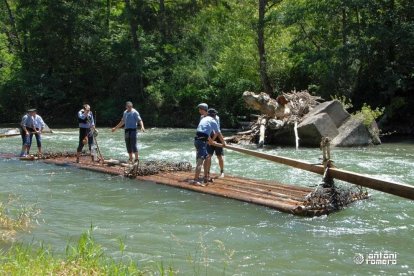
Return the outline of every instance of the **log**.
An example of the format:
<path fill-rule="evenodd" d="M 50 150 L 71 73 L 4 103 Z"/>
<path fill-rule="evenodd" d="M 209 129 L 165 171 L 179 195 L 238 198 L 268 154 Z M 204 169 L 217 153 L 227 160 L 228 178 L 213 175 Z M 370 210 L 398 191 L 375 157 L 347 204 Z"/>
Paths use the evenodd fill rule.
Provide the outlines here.
<path fill-rule="evenodd" d="M 263 147 L 264 143 L 266 127 L 266 122 L 267 122 L 266 118 L 262 118 L 261 120 L 260 118 L 260 122 L 259 139 L 258 146 L 259 148 Z"/>
<path fill-rule="evenodd" d="M 242 96 L 248 107 L 261 112 L 261 114 L 267 115 L 267 116 L 271 118 L 276 117 L 276 114 L 280 113 L 279 109 L 282 107 L 277 103 L 277 101 L 276 100 L 271 98 L 268 94 L 264 93 L 257 94 L 253 93 L 255 92 L 245 91 Z"/>
<path fill-rule="evenodd" d="M 295 140 L 296 150 L 298 150 L 299 146 L 299 138 L 297 128 L 298 125 L 296 120 L 294 124 L 294 128 Z"/>
<path fill-rule="evenodd" d="M 235 134 L 239 135 L 243 135 L 250 134 L 254 131 L 252 130 L 248 130 L 246 131 L 238 132 Z"/>
<path fill-rule="evenodd" d="M 356 173 L 335 168 L 329 168 L 329 175 L 334 178 L 365 187 L 409 199 L 414 200 L 414 186 L 402 183 L 384 180 Z M 229 145 L 224 146 L 224 147 L 235 151 L 282 164 L 308 171 L 322 175 L 326 172 L 322 165 L 317 165 L 306 162 L 285 157 L 277 156 L 237 147 Z"/>

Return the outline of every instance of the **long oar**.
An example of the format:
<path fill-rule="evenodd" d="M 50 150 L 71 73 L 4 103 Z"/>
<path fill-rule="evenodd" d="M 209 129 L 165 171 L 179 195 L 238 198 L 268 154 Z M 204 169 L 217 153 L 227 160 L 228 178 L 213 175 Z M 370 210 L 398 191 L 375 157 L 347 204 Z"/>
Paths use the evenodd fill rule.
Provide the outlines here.
<path fill-rule="evenodd" d="M 363 175 L 356 173 L 335 168 L 329 168 L 329 173 L 331 177 L 351 183 L 383 192 L 414 200 L 414 186 L 406 184 L 390 181 L 383 180 L 376 178 Z M 323 175 L 326 171 L 322 165 L 317 165 L 306 162 L 293 159 L 264 153 L 246 149 L 229 145 L 223 147 L 236 151 L 260 158 L 279 163 Z M 217 144 L 218 147 L 223 145 Z"/>
<path fill-rule="evenodd" d="M 0 134 L 0 138 L 4 138 L 18 136 L 21 134 L 19 133 L 15 133 L 13 134 Z"/>
<path fill-rule="evenodd" d="M 102 162 L 103 165 L 105 160 L 101 152 L 97 141 L 96 137 L 92 132 L 92 135 L 94 140 L 95 146 L 96 144 L 97 151 Z M 95 127 L 96 125 L 96 121 L 97 123 L 96 119 L 97 118 L 96 116 L 96 111 L 95 114 Z"/>

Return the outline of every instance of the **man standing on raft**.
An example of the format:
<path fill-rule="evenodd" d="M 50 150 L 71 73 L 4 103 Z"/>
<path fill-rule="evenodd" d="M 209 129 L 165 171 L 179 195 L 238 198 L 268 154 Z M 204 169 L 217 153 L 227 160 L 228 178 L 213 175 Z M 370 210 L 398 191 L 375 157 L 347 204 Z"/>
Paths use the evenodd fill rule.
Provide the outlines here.
<path fill-rule="evenodd" d="M 45 124 L 41 116 L 37 115 L 37 109 L 29 109 L 26 115 L 23 116 L 21 123 L 21 134 L 23 143 L 21 152 L 20 157 L 26 157 L 29 153 L 31 147 L 33 134 L 34 134 L 36 139 L 38 150 L 38 155 L 42 155 L 42 151 L 41 134 L 45 126 Z"/>
<path fill-rule="evenodd" d="M 141 131 L 145 132 L 144 124 L 141 118 L 139 113 L 133 106 L 132 102 L 128 101 L 126 104 L 126 109 L 123 114 L 121 121 L 112 129 L 112 133 L 113 132 L 125 125 L 124 129 L 125 133 L 125 140 L 127 151 L 129 155 L 129 162 L 134 164 L 133 153 L 135 156 L 135 162 L 139 162 L 139 157 L 137 145 L 137 126 L 139 122 Z"/>
<path fill-rule="evenodd" d="M 208 144 L 207 147 L 207 151 L 209 155 L 207 159 L 207 160 L 210 164 L 209 163 L 209 167 L 211 167 L 211 159 L 215 152 L 217 157 L 220 169 L 220 173 L 219 178 L 223 178 L 224 176 L 224 160 L 223 155 L 224 157 L 224 152 L 223 147 L 213 146 L 215 145 Z M 209 109 L 208 112 L 216 121 L 218 126 L 219 132 L 216 139 L 212 140 L 216 142 L 220 140 L 220 141 L 224 141 L 224 138 L 221 132 L 220 121 L 220 117 L 219 119 L 218 112 L 214 109 Z"/>
<path fill-rule="evenodd" d="M 191 182 L 196 185 L 203 185 L 200 181 L 199 176 L 200 176 L 202 165 L 204 169 L 204 177 L 203 182 L 206 183 L 210 181 L 209 174 L 210 166 L 211 162 L 208 160 L 209 156 L 207 152 L 207 141 L 212 142 L 218 135 L 220 131 L 218 125 L 216 121 L 213 117 L 213 113 L 207 113 L 208 116 L 202 117 L 197 128 L 196 135 L 194 139 L 194 143 L 196 150 L 196 166 L 194 180 Z M 222 142 L 224 146 L 226 141 L 222 140 Z M 201 109 L 200 104 L 198 109 Z M 212 135 L 212 138 L 209 136 Z"/>
<path fill-rule="evenodd" d="M 95 129 L 95 124 L 93 114 L 88 104 L 84 104 L 82 109 L 78 112 L 79 134 L 79 141 L 78 145 L 77 152 L 76 162 L 79 163 L 80 152 L 81 153 L 84 146 L 84 145 L 88 144 L 90 152 L 91 150 L 92 152 L 93 138 L 93 137 Z"/>

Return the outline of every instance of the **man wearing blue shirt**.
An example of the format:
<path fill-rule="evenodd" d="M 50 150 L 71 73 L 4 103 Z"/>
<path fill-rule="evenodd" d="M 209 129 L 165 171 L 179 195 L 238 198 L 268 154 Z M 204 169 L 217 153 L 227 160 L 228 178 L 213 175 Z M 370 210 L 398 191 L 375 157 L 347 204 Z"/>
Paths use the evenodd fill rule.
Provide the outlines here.
<path fill-rule="evenodd" d="M 198 108 L 198 109 L 200 116 L 200 120 L 208 115 L 208 105 L 205 103 L 201 103 L 197 106 Z"/>
<path fill-rule="evenodd" d="M 212 116 L 217 113 L 214 109 L 208 109 L 208 116 L 202 117 L 198 125 L 195 138 L 194 139 L 194 143 L 196 150 L 196 166 L 194 180 L 191 182 L 196 185 L 202 185 L 199 179 L 202 166 L 204 169 L 204 183 L 210 182 L 209 176 L 209 172 L 211 163 L 209 159 L 209 155 L 207 152 L 207 141 L 212 142 L 218 135 L 220 131 L 216 120 Z M 225 144 L 224 139 L 221 143 Z"/>
<path fill-rule="evenodd" d="M 33 134 L 34 134 L 36 139 L 38 150 L 38 155 L 42 155 L 42 151 L 41 134 L 45 126 L 45 124 L 41 116 L 37 114 L 37 109 L 29 109 L 26 115 L 23 116 L 21 123 L 21 134 L 23 143 L 22 150 L 20 156 L 24 157 L 29 154 L 32 142 Z"/>
<path fill-rule="evenodd" d="M 116 131 L 120 127 L 124 126 L 125 136 L 125 140 L 127 151 L 129 155 L 129 162 L 134 163 L 133 156 L 134 153 L 135 157 L 135 162 L 139 162 L 139 157 L 137 145 L 137 126 L 139 122 L 141 131 L 145 132 L 144 124 L 141 118 L 139 113 L 133 106 L 132 102 L 128 101 L 126 104 L 126 109 L 123 114 L 121 121 L 113 129 L 112 127 L 112 132 Z"/>
<path fill-rule="evenodd" d="M 207 151 L 209 155 L 208 161 L 211 163 L 211 159 L 215 152 L 219 163 L 220 171 L 219 179 L 224 177 L 224 160 L 223 155 L 224 157 L 224 151 L 222 147 L 220 147 L 208 144 L 207 147 Z M 218 127 L 220 131 L 218 134 L 218 137 L 213 141 L 224 141 L 224 137 L 222 136 L 220 124 L 220 119 L 215 110 L 213 109 L 215 111 L 210 111 L 211 114 L 212 112 L 212 117 L 217 121 Z M 210 166 L 211 168 L 211 164 L 210 163 Z"/>
<path fill-rule="evenodd" d="M 80 152 L 81 153 L 84 146 L 84 145 L 88 144 L 90 152 L 92 150 L 93 140 L 93 133 L 95 129 L 95 124 L 93 114 L 88 104 L 84 104 L 82 109 L 78 112 L 79 134 L 79 141 L 77 151 L 77 155 L 76 162 L 79 163 Z"/>

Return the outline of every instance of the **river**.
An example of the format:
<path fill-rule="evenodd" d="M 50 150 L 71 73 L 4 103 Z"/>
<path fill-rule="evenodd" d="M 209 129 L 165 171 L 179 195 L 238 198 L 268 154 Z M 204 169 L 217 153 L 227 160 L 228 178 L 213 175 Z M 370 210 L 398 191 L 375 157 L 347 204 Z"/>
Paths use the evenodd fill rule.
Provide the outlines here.
<path fill-rule="evenodd" d="M 41 210 L 30 232 L 19 233 L 17 239 L 25 243 L 48 244 L 62 254 L 68 242 L 76 240 L 82 233 L 92 227 L 95 238 L 104 248 L 107 254 L 117 259 L 131 259 L 146 267 L 155 267 L 161 263 L 166 267 L 171 266 L 181 275 L 327 275 L 346 274 L 375 275 L 379 274 L 398 275 L 414 275 L 414 201 L 370 190 L 371 198 L 351 205 L 339 212 L 326 216 L 311 218 L 298 217 L 260 206 L 165 186 L 79 170 L 71 167 L 61 167 L 35 162 L 24 162 L 13 159 L 0 159 L 0 199 L 4 200 L 10 195 L 17 196 L 22 203 L 34 204 Z M 331 152 L 336 167 L 414 185 L 414 144 L 412 140 L 399 143 L 389 143 L 374 147 L 335 149 Z M 225 174 L 261 179 L 274 180 L 289 184 L 308 186 L 320 184 L 320 176 L 226 150 L 225 155 Z M 183 129 L 151 129 L 139 136 L 140 152 L 142 160 L 190 161 L 194 165 L 193 130 Z M 61 129 L 43 136 L 44 151 L 76 150 L 78 129 Z M 101 129 L 98 140 L 103 156 L 126 159 L 122 130 L 111 134 L 110 129 Z M 262 151 L 316 163 L 321 154 L 320 149 L 267 147 Z M 0 139 L 0 153 L 19 153 L 20 137 Z M 371 264 L 370 261 L 393 256 L 393 261 L 387 265 Z M 365 261 L 361 264 L 356 264 L 355 259 L 362 256 Z M 219 171 L 216 158 L 213 162 L 213 171 Z M 124 253 L 120 249 L 120 239 L 126 246 Z"/>

